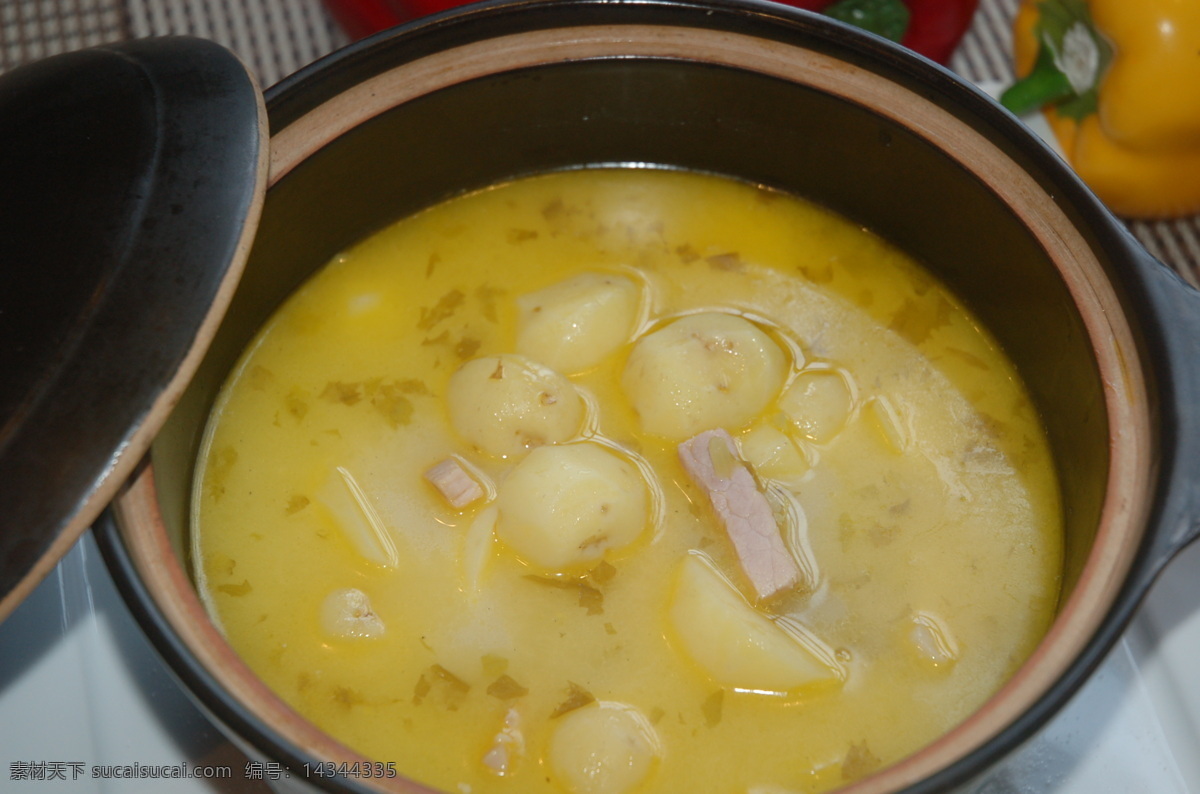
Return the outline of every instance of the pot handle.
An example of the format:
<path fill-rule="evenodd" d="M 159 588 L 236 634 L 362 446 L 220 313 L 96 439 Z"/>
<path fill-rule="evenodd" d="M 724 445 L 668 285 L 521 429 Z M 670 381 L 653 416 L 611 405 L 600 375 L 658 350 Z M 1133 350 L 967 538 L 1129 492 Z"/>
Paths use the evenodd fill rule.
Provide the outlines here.
<path fill-rule="evenodd" d="M 1171 559 L 1200 536 L 1200 291 L 1186 282 L 1176 271 L 1156 259 L 1137 243 L 1133 243 L 1145 277 L 1144 284 L 1151 302 L 1158 310 L 1161 323 L 1157 347 L 1150 352 L 1160 358 L 1158 369 L 1162 374 L 1159 384 L 1161 455 L 1157 462 L 1161 470 L 1162 495 L 1161 512 L 1156 520 L 1157 530 L 1142 550 L 1144 586 L 1148 588 Z"/>

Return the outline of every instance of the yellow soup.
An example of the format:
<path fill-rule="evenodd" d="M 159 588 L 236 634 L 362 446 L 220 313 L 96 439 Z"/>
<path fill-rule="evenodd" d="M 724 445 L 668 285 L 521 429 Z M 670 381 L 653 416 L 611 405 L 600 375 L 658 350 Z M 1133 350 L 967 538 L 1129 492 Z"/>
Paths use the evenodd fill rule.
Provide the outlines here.
<path fill-rule="evenodd" d="M 195 573 L 204 599 L 233 646 L 284 700 L 347 746 L 448 792 L 807 792 L 834 788 L 916 751 L 977 709 L 1028 655 L 1050 622 L 1060 587 L 1061 522 L 1054 471 L 1040 423 L 1013 367 L 962 304 L 903 254 L 836 215 L 784 194 L 711 176 L 649 170 L 599 169 L 532 177 L 452 200 L 385 229 L 328 263 L 277 312 L 243 356 L 215 406 L 199 463 L 193 510 Z"/>

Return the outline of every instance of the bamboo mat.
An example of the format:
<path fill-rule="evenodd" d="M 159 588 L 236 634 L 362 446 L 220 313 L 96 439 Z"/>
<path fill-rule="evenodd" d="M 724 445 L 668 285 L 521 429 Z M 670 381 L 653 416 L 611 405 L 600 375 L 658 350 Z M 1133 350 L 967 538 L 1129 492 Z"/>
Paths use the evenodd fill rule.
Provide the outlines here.
<path fill-rule="evenodd" d="M 0 71 L 56 53 L 136 37 L 176 34 L 187 34 L 213 39 L 235 51 L 266 87 L 348 41 L 318 0 L 37 0 L 0 0 Z M 1008 82 L 1012 78 L 1010 21 L 1019 0 L 982 0 L 974 22 L 952 60 L 949 67 L 972 82 Z M 1200 287 L 1200 216 L 1173 221 L 1129 223 L 1131 231 L 1153 255 L 1175 268 L 1190 282 Z"/>

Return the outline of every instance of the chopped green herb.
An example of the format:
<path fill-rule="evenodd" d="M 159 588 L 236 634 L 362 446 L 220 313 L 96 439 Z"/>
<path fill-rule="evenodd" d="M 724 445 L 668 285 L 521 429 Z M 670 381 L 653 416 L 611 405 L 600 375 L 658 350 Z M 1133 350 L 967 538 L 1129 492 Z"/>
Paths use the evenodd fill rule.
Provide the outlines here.
<path fill-rule="evenodd" d="M 503 674 L 494 681 L 488 687 L 486 691 L 488 695 L 495 697 L 501 700 L 512 700 L 528 694 L 529 690 L 523 686 L 506 674 Z"/>
<path fill-rule="evenodd" d="M 572 682 L 568 682 L 568 694 L 565 700 L 551 713 L 550 718 L 555 719 L 565 714 L 595 702 L 595 697 L 585 689 L 577 684 Z"/>
<path fill-rule="evenodd" d="M 617 570 L 612 564 L 602 560 L 598 565 L 589 572 L 588 577 L 595 585 L 603 585 L 608 583 L 615 577 Z"/>
<path fill-rule="evenodd" d="M 727 271 L 739 271 L 744 269 L 744 264 L 739 255 L 735 252 L 724 253 L 709 256 L 704 259 L 709 265 L 718 270 Z"/>
<path fill-rule="evenodd" d="M 851 744 L 842 762 L 842 779 L 847 780 L 854 780 L 864 777 L 879 768 L 881 761 L 868 747 L 867 742 L 863 741 Z"/>
<path fill-rule="evenodd" d="M 431 690 L 432 686 L 428 679 L 423 674 L 419 676 L 414 688 L 413 705 L 420 705 L 424 700 Z"/>
<path fill-rule="evenodd" d="M 430 330 L 438 324 L 453 315 L 461 305 L 465 297 L 462 291 L 455 289 L 443 295 L 433 307 L 429 308 L 422 307 L 420 311 L 420 318 L 416 327 L 421 330 Z"/>
<path fill-rule="evenodd" d="M 349 383 L 338 381 L 330 381 L 320 395 L 320 398 L 332 402 L 351 406 L 362 400 L 362 383 Z"/>
<path fill-rule="evenodd" d="M 579 606 L 586 609 L 588 615 L 596 615 L 603 614 L 603 603 L 604 597 L 601 591 L 585 583 L 581 582 L 578 586 L 579 590 Z"/>
<path fill-rule="evenodd" d="M 538 237 L 538 232 L 533 230 L 521 229 L 510 229 L 507 234 L 507 241 L 511 244 L 518 244 Z"/>
<path fill-rule="evenodd" d="M 465 337 L 455 345 L 454 350 L 455 354 L 463 361 L 473 358 L 482 344 L 481 340 Z"/>
<path fill-rule="evenodd" d="M 290 415 L 298 422 L 303 420 L 308 411 L 308 394 L 302 390 L 298 389 L 293 389 L 284 399 L 285 408 Z"/>
<path fill-rule="evenodd" d="M 394 384 L 383 384 L 371 400 L 373 406 L 393 428 L 408 424 L 411 419 L 413 411 L 412 402 L 402 393 L 404 389 Z"/>
<path fill-rule="evenodd" d="M 481 657 L 482 668 L 484 676 L 489 677 L 496 677 L 504 674 L 507 670 L 509 662 L 507 658 L 493 654 L 487 654 Z"/>
<path fill-rule="evenodd" d="M 724 690 L 718 689 L 705 699 L 701 707 L 701 710 L 707 727 L 711 728 L 719 724 L 722 718 L 723 708 Z"/>
<path fill-rule="evenodd" d="M 219 592 L 236 597 L 244 596 L 251 592 L 253 588 L 246 579 L 241 584 L 230 584 L 220 585 L 216 588 Z"/>

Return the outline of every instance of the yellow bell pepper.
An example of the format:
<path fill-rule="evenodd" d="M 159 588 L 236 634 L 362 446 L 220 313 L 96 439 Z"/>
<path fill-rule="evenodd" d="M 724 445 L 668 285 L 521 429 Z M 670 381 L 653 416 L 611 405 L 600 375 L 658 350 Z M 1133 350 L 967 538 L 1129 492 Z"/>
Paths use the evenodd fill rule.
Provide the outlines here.
<path fill-rule="evenodd" d="M 1005 106 L 1019 114 L 1041 107 L 1069 163 L 1107 206 L 1119 215 L 1135 218 L 1165 218 L 1200 213 L 1200 3 L 1195 0 L 1023 0 L 1014 22 L 1014 57 L 1019 81 L 1000 98 Z"/>

